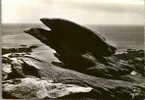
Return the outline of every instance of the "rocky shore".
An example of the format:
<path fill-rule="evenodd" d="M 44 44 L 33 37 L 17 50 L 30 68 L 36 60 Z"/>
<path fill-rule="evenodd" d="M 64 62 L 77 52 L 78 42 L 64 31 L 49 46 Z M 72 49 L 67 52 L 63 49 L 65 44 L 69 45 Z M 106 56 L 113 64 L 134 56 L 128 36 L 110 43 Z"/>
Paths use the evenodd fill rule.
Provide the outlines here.
<path fill-rule="evenodd" d="M 2 74 L 3 78 L 2 81 L 3 91 L 2 89 L 3 94 L 3 98 L 8 99 L 50 99 L 54 98 L 59 99 L 78 99 L 99 100 L 143 100 L 145 97 L 145 82 L 144 71 L 145 73 L 144 66 L 144 50 L 126 49 L 128 50 L 118 50 L 115 54 L 110 57 L 106 57 L 107 64 L 100 63 L 96 60 L 89 54 L 83 55 L 88 59 L 92 60 L 96 65 L 91 67 L 85 66 L 80 70 L 66 67 L 61 62 L 61 58 L 60 60 L 59 57 L 55 56 L 59 61 L 54 61 L 50 63 L 42 60 L 42 59 L 37 58 L 31 54 L 36 47 L 32 45 L 32 47 L 17 48 L 9 49 L 3 48 L 2 53 Z"/>

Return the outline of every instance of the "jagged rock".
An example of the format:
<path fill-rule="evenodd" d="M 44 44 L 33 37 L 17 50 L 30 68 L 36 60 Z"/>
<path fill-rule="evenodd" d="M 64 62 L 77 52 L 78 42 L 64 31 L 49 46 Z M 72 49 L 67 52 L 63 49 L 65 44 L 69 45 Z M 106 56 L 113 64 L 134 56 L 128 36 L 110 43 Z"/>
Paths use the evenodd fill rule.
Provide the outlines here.
<path fill-rule="evenodd" d="M 19 72 L 19 73 L 11 78 L 7 79 L 7 77 L 3 79 L 3 92 L 5 99 L 9 94 L 10 98 L 30 98 L 31 100 L 31 97 L 36 99 L 39 98 L 35 95 L 32 94 L 34 93 L 30 88 L 26 89 L 28 90 L 22 89 L 21 84 L 19 87 L 16 92 L 15 90 L 12 92 L 5 87 L 14 86 L 15 86 L 22 83 L 21 79 L 22 80 L 32 79 L 34 83 L 33 85 L 38 82 L 40 82 L 52 80 L 55 81 L 51 84 L 59 83 L 64 84 L 72 84 L 83 87 L 87 87 L 92 88 L 92 90 L 85 93 L 70 93 L 69 91 L 69 95 L 65 92 L 67 95 L 56 96 L 59 98 L 65 98 L 69 99 L 70 98 L 79 99 L 86 98 L 94 100 L 99 99 L 97 98 L 104 100 L 132 100 L 133 98 L 136 100 L 142 100 L 145 96 L 145 79 L 142 73 L 145 70 L 141 71 L 144 67 L 144 65 L 142 61 L 144 58 L 144 54 L 143 56 L 142 50 L 136 50 L 134 55 L 133 56 L 129 55 L 130 59 L 125 59 L 124 56 L 127 58 L 130 52 L 120 53 L 114 55 L 106 59 L 108 63 L 108 65 L 103 64 L 94 59 L 90 55 L 86 55 L 85 57 L 90 60 L 94 62 L 96 65 L 91 67 L 85 67 L 85 65 L 82 71 L 75 69 L 69 69 L 65 68 L 65 66 L 59 62 L 59 64 L 49 63 L 40 59 L 38 59 L 32 55 L 24 54 L 25 55 L 19 54 L 9 54 L 3 55 L 3 74 L 7 73 L 8 76 L 10 72 L 11 73 Z M 44 92 L 45 96 L 42 96 L 42 98 L 49 98 L 48 96 L 48 92 Z M 134 60 L 134 59 L 138 61 L 135 63 L 130 63 L 130 61 Z M 136 66 L 140 66 L 140 70 L 138 70 Z M 59 92 L 55 92 L 59 94 L 63 93 L 60 91 Z M 21 94 L 26 93 L 25 96 Z M 13 67 L 16 71 L 12 70 Z M 15 80 L 18 80 L 15 84 Z M 20 76 L 23 75 L 24 77 Z M 20 70 L 17 69 L 20 68 Z M 34 77 L 32 78 L 29 77 Z M 8 82 L 10 81 L 11 83 Z"/>
<path fill-rule="evenodd" d="M 137 72 L 139 72 L 143 77 L 144 75 L 145 70 L 143 66 L 144 66 L 144 50 L 139 50 L 129 49 L 120 54 L 114 55 L 119 59 L 121 59 L 126 61 L 130 64 L 128 65 L 132 65 Z"/>
<path fill-rule="evenodd" d="M 51 80 L 44 80 L 37 78 L 24 78 L 22 79 L 18 79 L 6 81 L 3 85 L 3 91 L 8 94 L 12 96 L 14 98 L 25 99 L 23 98 L 27 99 L 31 99 L 30 98 L 34 99 L 34 98 L 38 99 L 39 97 L 39 99 L 46 98 L 55 98 L 62 97 L 66 95 L 78 93 L 89 92 L 93 89 L 90 87 L 84 87 L 76 85 L 70 84 L 55 83 Z M 3 95 L 5 95 L 4 93 Z"/>
<path fill-rule="evenodd" d="M 103 63 L 106 63 L 104 57 L 108 57 L 112 55 L 116 52 L 116 47 L 115 47 L 107 42 L 104 37 L 101 36 L 98 32 L 94 32 L 91 30 L 83 26 L 71 21 L 65 19 L 53 18 L 52 19 L 48 18 L 41 18 L 40 21 L 51 29 L 49 31 L 42 28 L 32 28 L 28 30 L 23 31 L 28 34 L 31 35 L 46 45 L 50 47 L 56 51 L 56 52 L 62 57 L 60 58 L 64 60 L 60 60 L 64 63 L 65 66 L 72 68 L 82 67 L 92 65 L 93 63 L 89 61 L 89 62 L 84 58 L 82 56 L 83 54 L 90 53 L 99 61 Z M 80 40 L 81 38 L 81 42 Z"/>
<path fill-rule="evenodd" d="M 27 54 L 15 53 L 17 54 L 14 54 L 10 55 L 12 54 L 7 54 L 2 57 L 3 59 L 3 69 L 2 67 L 3 71 L 2 69 L 3 73 L 2 71 L 3 75 L 3 79 L 5 80 L 17 78 L 23 78 L 28 76 L 26 75 L 31 75 L 33 76 L 40 77 L 39 74 L 39 67 L 33 63 L 33 60 L 27 59 L 21 59 L 20 57 L 26 58 L 24 56 Z"/>
<path fill-rule="evenodd" d="M 20 47 L 18 48 L 2 48 L 2 53 L 3 55 L 9 53 L 25 53 L 29 54 L 31 52 L 33 52 L 31 51 L 39 46 L 35 46 L 34 44 L 34 46 L 20 45 Z"/>

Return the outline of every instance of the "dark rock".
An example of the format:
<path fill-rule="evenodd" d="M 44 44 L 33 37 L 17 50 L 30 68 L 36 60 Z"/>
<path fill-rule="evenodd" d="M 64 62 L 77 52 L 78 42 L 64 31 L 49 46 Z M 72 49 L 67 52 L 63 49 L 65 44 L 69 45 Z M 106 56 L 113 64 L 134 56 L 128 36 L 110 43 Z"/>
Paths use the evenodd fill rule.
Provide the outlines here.
<path fill-rule="evenodd" d="M 26 45 L 20 45 L 20 47 L 18 48 L 2 48 L 2 54 L 5 55 L 3 54 L 14 53 L 28 53 L 28 54 L 33 51 L 31 50 L 34 49 L 38 47 L 39 46 L 30 46 L 30 47 Z"/>
<path fill-rule="evenodd" d="M 8 57 L 3 57 L 4 61 L 3 62 L 3 78 L 6 80 L 18 78 L 23 78 L 27 76 L 28 75 L 32 76 L 31 75 L 36 77 L 40 77 L 39 72 L 38 66 L 36 69 L 35 66 L 31 65 L 33 64 L 33 62 L 29 60 L 27 62 L 26 59 L 23 59 L 25 58 L 24 55 L 18 54 L 14 55 L 14 54 L 10 56 L 9 54 Z M 21 57 L 23 57 L 23 58 L 22 60 Z"/>
<path fill-rule="evenodd" d="M 83 90 L 84 92 L 87 87 L 89 87 L 93 89 L 84 93 L 80 92 L 76 92 L 67 94 L 69 92 L 63 91 L 63 95 L 62 95 L 60 90 L 66 89 L 66 87 L 62 87 L 61 88 L 58 92 L 54 92 L 54 93 L 59 95 L 52 96 L 61 99 L 80 99 L 87 98 L 91 100 L 101 99 L 104 100 L 133 100 L 131 99 L 138 100 L 142 100 L 145 96 L 145 79 L 141 72 L 136 67 L 136 63 L 140 64 L 140 67 L 144 67 L 144 63 L 140 60 L 143 59 L 144 55 L 141 56 L 141 55 L 137 53 L 138 51 L 140 54 L 140 50 L 136 50 L 136 55 L 140 55 L 136 59 L 135 55 L 131 57 L 131 58 L 127 60 L 128 59 L 119 58 L 125 55 L 126 57 L 129 52 L 125 53 L 120 53 L 119 56 L 116 54 L 110 57 L 106 58 L 108 65 L 103 64 L 99 62 L 90 55 L 88 54 L 83 57 L 90 60 L 97 65 L 89 67 L 84 66 L 81 71 L 76 69 L 72 70 L 73 69 L 66 69 L 66 68 L 63 63 L 57 63 L 57 61 L 53 61 L 56 63 L 50 63 L 44 62 L 39 59 L 37 59 L 31 55 L 32 56 L 30 56 L 26 54 L 22 56 L 21 54 L 16 56 L 14 54 L 10 54 L 6 56 L 4 54 L 3 57 L 4 61 L 3 62 L 3 67 L 11 66 L 10 67 L 12 68 L 10 69 L 15 68 L 15 70 L 11 70 L 12 73 L 19 72 L 15 77 L 7 79 L 7 78 L 3 79 L 3 97 L 6 98 L 15 98 L 20 99 L 22 98 L 37 99 L 41 97 L 42 99 L 51 98 L 49 93 L 45 91 L 42 92 L 43 96 L 37 96 L 35 92 L 39 91 L 38 87 L 42 85 L 42 86 L 46 87 L 51 83 L 53 88 L 54 84 L 56 83 L 60 84 L 58 83 L 64 84 L 64 86 L 66 86 L 66 84 L 71 84 L 76 85 L 83 88 L 82 92 Z M 139 61 L 135 63 L 129 63 L 129 60 L 135 60 Z M 24 85 L 24 83 L 30 82 L 31 80 L 31 84 L 27 85 Z M 21 80 L 26 80 L 29 79 L 29 81 L 22 82 Z M 49 84 L 49 80 L 53 80 L 54 82 L 50 82 Z M 38 85 L 33 85 L 37 83 L 41 83 Z M 30 72 L 34 70 L 33 74 Z M 8 70 L 5 72 L 9 72 Z M 46 81 L 46 84 L 42 84 L 45 83 Z M 36 86 L 33 88 L 31 87 Z M 40 78 L 35 78 L 38 77 Z"/>
<path fill-rule="evenodd" d="M 138 72 L 143 76 L 144 76 L 144 74 L 145 70 L 143 66 L 144 66 L 144 50 L 134 50 L 130 49 L 125 51 L 127 52 L 125 53 L 123 53 L 115 55 L 118 59 L 121 59 L 127 62 L 128 62 L 129 65 L 133 66 L 134 70 Z"/>
<path fill-rule="evenodd" d="M 83 66 L 84 62 L 84 58 L 83 59 L 82 55 L 90 52 L 97 60 L 103 63 L 105 63 L 105 59 L 103 57 L 111 56 L 111 55 L 115 53 L 116 49 L 116 48 L 112 46 L 105 41 L 104 37 L 103 37 L 99 35 L 96 35 L 100 33 L 96 33 L 82 26 L 67 20 L 61 19 L 51 19 L 43 18 L 40 20 L 52 30 L 50 31 L 48 31 L 44 29 L 40 28 L 32 28 L 29 30 L 23 31 L 33 36 L 38 39 L 43 43 L 49 46 L 55 50 L 62 58 L 64 62 L 63 63 L 67 66 L 71 66 L 71 64 L 77 64 L 73 66 L 73 67 L 79 64 L 81 66 Z M 90 60 L 89 63 L 90 65 Z M 81 38 L 81 42 L 80 40 Z M 82 60 L 83 62 L 81 62 Z"/>

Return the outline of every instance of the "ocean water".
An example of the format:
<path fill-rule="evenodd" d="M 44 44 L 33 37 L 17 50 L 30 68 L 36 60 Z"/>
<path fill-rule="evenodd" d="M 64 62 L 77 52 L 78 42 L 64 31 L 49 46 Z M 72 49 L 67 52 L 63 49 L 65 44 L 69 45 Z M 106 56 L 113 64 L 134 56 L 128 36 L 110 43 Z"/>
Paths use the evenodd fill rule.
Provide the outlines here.
<path fill-rule="evenodd" d="M 84 25 L 87 27 L 97 33 L 98 32 L 103 36 L 106 38 L 107 42 L 108 42 L 120 49 L 128 49 L 126 48 L 135 49 L 143 49 L 144 47 L 144 27 L 142 26 L 110 26 L 92 25 Z M 23 32 L 23 31 L 32 27 L 39 27 L 48 28 L 41 24 L 3 24 L 2 27 L 2 46 L 5 47 L 15 47 L 23 44 L 24 45 L 40 45 L 44 47 L 41 49 L 45 49 L 44 43 L 43 45 L 39 40 L 38 40 L 31 36 Z"/>

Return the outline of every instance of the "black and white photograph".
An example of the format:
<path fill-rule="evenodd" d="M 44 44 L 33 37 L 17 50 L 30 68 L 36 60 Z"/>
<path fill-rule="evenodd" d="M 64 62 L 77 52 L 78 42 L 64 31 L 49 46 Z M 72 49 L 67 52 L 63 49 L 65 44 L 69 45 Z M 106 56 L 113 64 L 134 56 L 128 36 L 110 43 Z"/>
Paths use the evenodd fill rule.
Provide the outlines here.
<path fill-rule="evenodd" d="M 2 63 L 1 70 L 1 78 L 2 98 L 11 100 L 15 99 L 34 100 L 53 100 L 51 99 L 60 100 L 145 100 L 145 91 L 144 46 L 144 0 L 1 0 L 1 32 L 2 30 L 1 39 L 1 59 Z"/>

